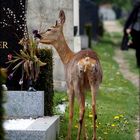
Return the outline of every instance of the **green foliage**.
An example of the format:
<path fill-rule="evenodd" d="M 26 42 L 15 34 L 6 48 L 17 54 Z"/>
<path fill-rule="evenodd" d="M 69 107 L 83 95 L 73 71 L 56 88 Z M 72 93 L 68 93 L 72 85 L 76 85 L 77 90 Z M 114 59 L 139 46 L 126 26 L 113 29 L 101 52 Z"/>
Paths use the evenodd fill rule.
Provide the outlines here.
<path fill-rule="evenodd" d="M 53 115 L 53 98 L 54 94 L 53 87 L 53 67 L 52 50 L 50 49 L 41 49 L 39 50 L 38 51 L 38 56 L 41 61 L 46 63 L 46 65 L 42 67 L 41 66 L 39 77 L 36 83 L 35 89 L 36 88 L 38 90 L 44 90 L 45 98 L 44 96 L 45 110 L 45 115 L 49 115 L 49 116 Z"/>
<path fill-rule="evenodd" d="M 5 134 L 3 126 L 4 117 L 4 113 L 3 102 L 4 104 L 3 97 L 3 93 L 2 84 L 6 83 L 5 82 L 6 75 L 3 69 L 0 69 L 0 140 L 4 140 L 4 134 Z"/>
<path fill-rule="evenodd" d="M 114 0 L 92 0 L 98 4 L 109 3 L 110 3 L 119 7 L 121 6 L 122 10 L 123 9 L 129 10 L 132 6 L 132 0 L 116 0 L 118 1 Z"/>

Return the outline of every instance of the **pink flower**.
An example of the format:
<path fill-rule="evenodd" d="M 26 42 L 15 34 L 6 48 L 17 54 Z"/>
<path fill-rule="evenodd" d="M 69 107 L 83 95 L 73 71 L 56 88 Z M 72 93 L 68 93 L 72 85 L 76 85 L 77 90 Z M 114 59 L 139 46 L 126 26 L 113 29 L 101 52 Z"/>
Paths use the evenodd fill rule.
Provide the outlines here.
<path fill-rule="evenodd" d="M 8 57 L 7 55 L 9 62 L 11 60 L 13 56 L 11 55 L 13 54 L 8 54 Z"/>

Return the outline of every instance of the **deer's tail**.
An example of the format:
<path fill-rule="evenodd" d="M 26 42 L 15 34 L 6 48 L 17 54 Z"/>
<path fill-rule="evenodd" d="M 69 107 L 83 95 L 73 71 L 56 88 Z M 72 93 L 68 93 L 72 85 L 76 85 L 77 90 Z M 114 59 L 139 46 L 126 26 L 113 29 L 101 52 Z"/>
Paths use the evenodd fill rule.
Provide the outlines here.
<path fill-rule="evenodd" d="M 79 70 L 85 72 L 89 70 L 94 70 L 94 69 L 96 66 L 97 61 L 95 59 L 88 57 L 87 57 L 80 59 L 78 62 L 78 66 Z"/>
<path fill-rule="evenodd" d="M 84 58 L 83 58 L 79 60 L 77 66 L 78 64 L 78 69 L 80 73 L 82 72 L 83 73 L 87 73 L 91 74 L 91 73 L 95 76 L 97 77 L 99 83 L 103 82 L 102 81 L 103 74 L 102 69 L 100 63 L 98 59 L 95 59 L 90 57 L 86 57 Z M 88 78 L 90 78 L 93 76 L 91 75 L 89 76 L 92 76 Z"/>

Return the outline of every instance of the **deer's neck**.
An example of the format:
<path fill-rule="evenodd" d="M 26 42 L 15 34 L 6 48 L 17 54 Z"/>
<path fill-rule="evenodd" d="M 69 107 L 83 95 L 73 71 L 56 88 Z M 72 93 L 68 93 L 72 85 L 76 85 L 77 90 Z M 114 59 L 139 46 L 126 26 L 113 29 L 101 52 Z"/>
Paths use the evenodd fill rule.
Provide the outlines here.
<path fill-rule="evenodd" d="M 71 51 L 66 42 L 63 33 L 58 39 L 58 41 L 54 44 L 53 44 L 59 55 L 63 63 L 63 64 L 67 64 L 73 57 L 74 56 L 74 52 L 72 51 Z"/>

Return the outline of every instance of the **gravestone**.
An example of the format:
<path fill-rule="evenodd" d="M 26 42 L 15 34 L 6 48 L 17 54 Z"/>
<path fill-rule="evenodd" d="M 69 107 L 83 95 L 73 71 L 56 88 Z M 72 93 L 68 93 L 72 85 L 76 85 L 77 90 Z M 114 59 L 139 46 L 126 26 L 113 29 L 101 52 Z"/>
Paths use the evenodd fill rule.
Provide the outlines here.
<path fill-rule="evenodd" d="M 22 46 L 18 44 L 19 40 L 23 37 L 25 26 L 26 28 L 25 21 L 25 0 L 4 0 L 6 1 L 1 1 L 0 8 L 0 47 L 0 67 L 8 68 L 8 76 L 10 75 L 9 79 L 7 79 L 7 83 L 6 83 L 9 90 L 19 90 L 20 88 L 19 81 L 21 77 L 21 69 L 18 69 L 14 74 L 12 78 L 12 67 L 7 67 L 10 65 L 6 63 L 12 59 L 16 52 L 17 54 L 21 48 L 22 50 Z"/>
<path fill-rule="evenodd" d="M 5 30 L 3 29 L 0 30 L 0 67 L 7 68 L 8 66 L 8 74 L 9 76 L 12 72 L 12 67 L 10 67 L 9 68 L 10 64 L 7 64 L 8 61 L 12 59 L 12 58 L 15 54 L 15 52 L 18 53 L 21 48 L 22 50 L 22 45 L 21 47 L 18 43 L 18 38 L 14 35 L 16 34 L 12 33 L 10 29 L 8 31 L 7 27 Z M 21 77 L 21 69 L 19 69 L 14 73 L 13 77 L 8 76 L 8 78 L 6 84 L 9 90 L 14 90 L 12 89 L 19 90 L 20 88 L 20 87 L 19 83 L 18 83 Z"/>
<path fill-rule="evenodd" d="M 31 35 L 34 29 L 37 29 L 42 32 L 46 31 L 49 27 L 55 25 L 57 19 L 58 19 L 59 12 L 62 8 L 64 10 L 66 17 L 66 21 L 64 25 L 64 34 L 69 47 L 73 50 L 74 50 L 73 35 L 73 0 L 33 0 L 28 0 L 27 17 L 27 21 L 28 29 Z M 64 90 L 66 89 L 65 84 L 65 77 L 63 65 L 58 54 L 57 53 L 54 48 L 54 53 L 53 57 L 54 61 L 54 67 L 53 71 L 54 81 L 54 88 L 60 90 Z M 41 43 L 41 47 L 49 47 L 42 44 Z"/>
<path fill-rule="evenodd" d="M 98 30 L 99 20 L 98 11 L 98 7 L 95 3 L 90 0 L 80 0 L 80 13 L 79 11 L 80 15 L 80 35 L 86 35 L 89 33 L 86 33 L 86 28 L 85 28 L 86 26 L 92 29 L 90 29 L 91 31 L 91 35 L 92 39 L 97 40 L 98 38 Z"/>
<path fill-rule="evenodd" d="M 9 140 L 16 140 L 14 139 L 21 140 L 47 140 L 45 139 L 52 140 L 56 140 L 56 136 L 58 135 L 59 127 L 59 118 L 58 116 L 46 117 L 44 115 L 44 92 L 42 91 L 40 92 L 14 91 L 19 89 L 20 87 L 18 83 L 21 77 L 22 69 L 19 68 L 14 74 L 14 75 L 11 80 L 10 77 L 7 81 L 8 89 L 8 91 L 5 91 L 5 102 L 6 100 L 5 109 L 5 118 L 7 118 L 4 123 L 5 133 L 5 138 Z M 22 37 L 27 35 L 26 25 L 25 10 L 26 10 L 25 5 L 26 0 L 2 0 L 0 4 L 0 67 L 2 67 L 6 68 L 9 66 L 6 62 L 13 59 L 12 58 L 22 47 L 18 43 Z M 8 76 L 11 75 L 13 67 L 9 67 L 8 70 Z M 27 119 L 26 122 L 24 118 L 29 118 L 31 117 L 35 117 L 35 119 Z M 25 121 L 26 125 L 27 126 L 23 128 L 23 121 Z M 13 128 L 13 122 L 15 123 Z M 12 91 L 9 90 L 14 90 Z M 19 119 L 16 118 L 21 118 Z"/>
<path fill-rule="evenodd" d="M 111 4 L 103 4 L 105 5 L 101 5 L 99 9 L 99 13 L 102 17 L 102 19 L 106 21 L 107 20 L 116 20 L 116 14 L 114 10 L 115 9 L 113 9 Z"/>

